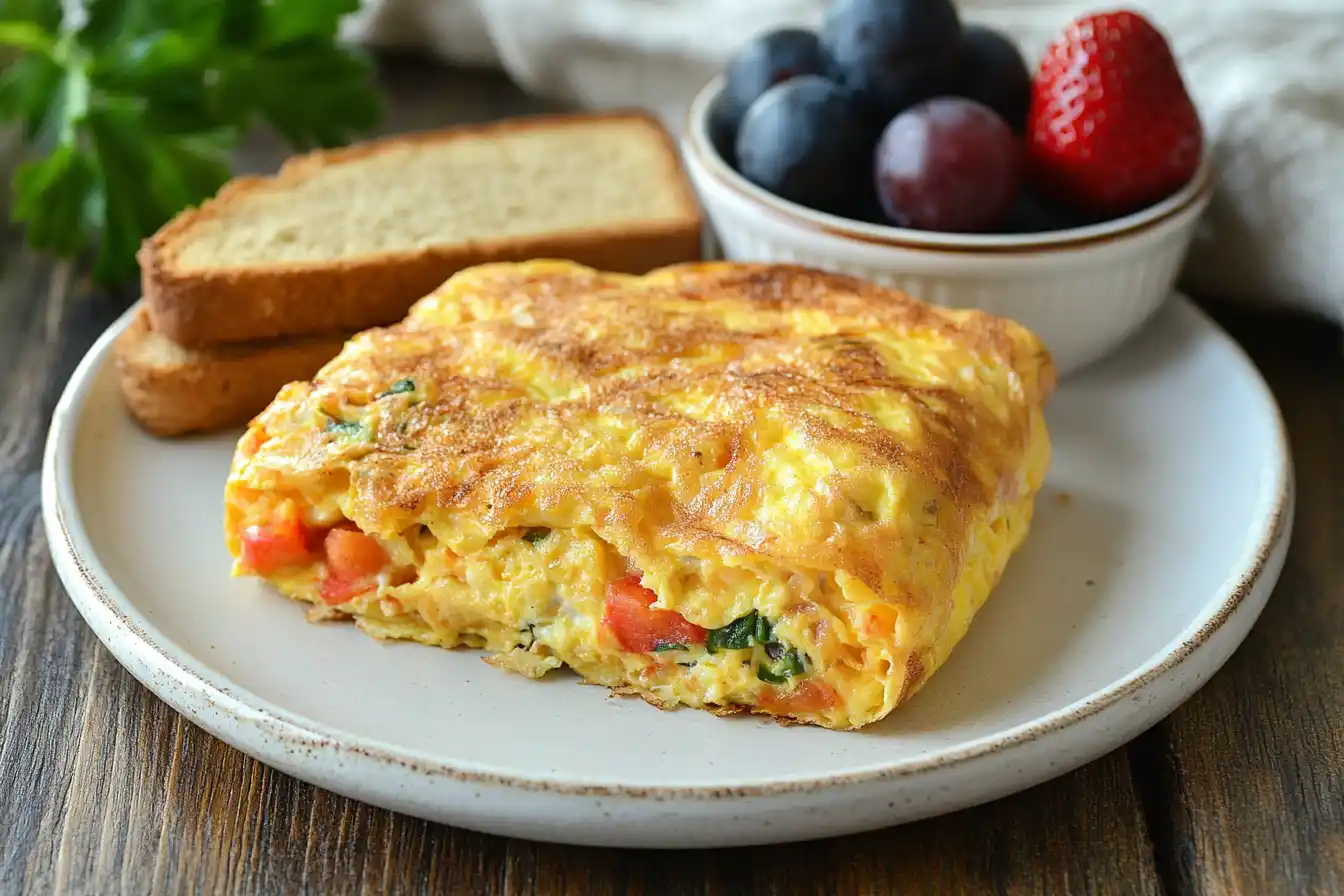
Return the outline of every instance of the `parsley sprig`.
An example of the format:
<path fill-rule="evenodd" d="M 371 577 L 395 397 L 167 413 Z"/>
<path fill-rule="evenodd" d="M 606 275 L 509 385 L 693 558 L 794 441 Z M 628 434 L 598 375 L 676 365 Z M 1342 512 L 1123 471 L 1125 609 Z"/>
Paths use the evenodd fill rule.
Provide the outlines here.
<path fill-rule="evenodd" d="M 13 176 L 11 217 L 24 224 L 30 245 L 69 257 L 96 248 L 94 279 L 114 283 L 134 275 L 138 244 L 174 215 L 214 193 L 230 175 L 229 157 L 248 127 L 262 119 L 297 149 L 340 144 L 375 125 L 381 109 L 368 59 L 335 39 L 341 17 L 359 8 L 356 0 L 91 0 L 65 13 L 59 0 L 5 0 L 0 5 L 0 122 L 18 123 L 32 156 Z"/>

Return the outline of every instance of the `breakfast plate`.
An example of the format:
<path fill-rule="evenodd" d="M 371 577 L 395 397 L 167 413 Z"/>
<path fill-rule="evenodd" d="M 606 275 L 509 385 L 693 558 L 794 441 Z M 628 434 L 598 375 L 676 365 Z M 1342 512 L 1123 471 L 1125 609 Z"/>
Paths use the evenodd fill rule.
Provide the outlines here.
<path fill-rule="evenodd" d="M 1056 457 L 1027 543 L 945 667 L 909 705 L 858 733 L 779 725 L 757 717 L 720 718 L 691 711 L 664 712 L 558 674 L 537 683 L 482 664 L 479 653 L 373 641 L 350 626 L 306 623 L 303 610 L 254 579 L 233 579 L 223 539 L 221 494 L 237 433 L 179 441 L 154 440 L 136 427 L 121 404 L 110 346 L 129 314 L 95 344 L 74 375 L 55 411 L 42 472 L 44 520 L 57 570 L 83 617 L 121 663 L 151 690 L 192 721 L 251 756 L 316 785 L 390 809 L 485 832 L 566 843 L 642 847 L 730 846 L 825 837 L 890 825 L 982 802 L 1022 789 L 1100 756 L 1160 720 L 1209 679 L 1247 634 L 1278 577 L 1288 545 L 1294 501 L 1291 466 L 1282 421 L 1268 389 L 1241 350 L 1196 307 L 1177 297 L 1115 356 L 1066 380 L 1048 410 Z"/>

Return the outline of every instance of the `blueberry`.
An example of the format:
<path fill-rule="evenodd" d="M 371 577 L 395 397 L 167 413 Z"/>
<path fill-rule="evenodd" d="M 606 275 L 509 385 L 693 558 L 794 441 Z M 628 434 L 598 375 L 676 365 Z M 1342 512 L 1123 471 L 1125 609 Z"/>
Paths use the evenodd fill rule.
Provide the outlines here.
<path fill-rule="evenodd" d="M 977 101 L 995 111 L 1014 131 L 1024 132 L 1031 96 L 1031 76 L 1019 49 L 1011 39 L 1002 33 L 986 27 L 972 25 L 963 29 L 959 43 L 957 80 L 954 91 L 957 95 Z"/>
<path fill-rule="evenodd" d="M 721 92 L 715 99 L 709 108 L 707 122 L 708 137 L 715 150 L 730 167 L 737 167 L 735 143 L 740 116 L 733 116 Z"/>
<path fill-rule="evenodd" d="M 885 212 L 875 186 L 868 189 L 856 192 L 852 205 L 847 212 L 846 216 L 856 221 L 883 226 L 898 226 L 898 222 L 893 221 Z"/>
<path fill-rule="evenodd" d="M 821 44 L 834 63 L 834 77 L 853 91 L 887 121 L 919 101 L 950 92 L 955 79 L 956 53 L 961 24 L 952 0 L 839 0 L 827 11 L 821 32 Z"/>
<path fill-rule="evenodd" d="M 856 112 L 852 98 L 839 86 L 819 76 L 802 76 L 768 89 L 749 109 L 741 124 L 736 144 L 739 169 L 745 177 L 782 198 L 819 210 L 841 215 L 849 215 L 866 190 L 871 191 L 870 179 L 872 146 L 863 127 L 855 127 Z"/>
<path fill-rule="evenodd" d="M 1046 233 L 1086 226 L 1099 222 L 1095 218 L 1051 202 L 1024 188 L 1019 192 L 1001 229 L 1004 233 L 1021 234 Z"/>
<path fill-rule="evenodd" d="M 720 142 L 731 146 L 743 117 L 750 106 L 771 87 L 803 75 L 826 75 L 832 67 L 814 32 L 796 28 L 786 28 L 758 35 L 740 48 L 726 67 L 723 87 L 710 113 L 711 140 L 718 146 Z"/>

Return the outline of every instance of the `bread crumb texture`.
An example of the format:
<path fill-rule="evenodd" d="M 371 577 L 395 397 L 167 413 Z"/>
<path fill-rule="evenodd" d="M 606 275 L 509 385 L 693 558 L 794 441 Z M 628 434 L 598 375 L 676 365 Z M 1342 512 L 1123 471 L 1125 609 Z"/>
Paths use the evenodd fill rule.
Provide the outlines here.
<path fill-rule="evenodd" d="M 684 221 L 689 209 L 677 178 L 651 176 L 670 165 L 666 137 L 642 120 L 617 118 L 578 128 L 523 128 L 501 131 L 487 139 L 405 143 L 386 149 L 358 164 L 314 167 L 301 180 L 278 183 L 235 197 L 226 214 L 199 220 L 175 261 L 182 271 L 237 265 L 320 262 L 483 239 L 612 227 L 628 222 Z"/>

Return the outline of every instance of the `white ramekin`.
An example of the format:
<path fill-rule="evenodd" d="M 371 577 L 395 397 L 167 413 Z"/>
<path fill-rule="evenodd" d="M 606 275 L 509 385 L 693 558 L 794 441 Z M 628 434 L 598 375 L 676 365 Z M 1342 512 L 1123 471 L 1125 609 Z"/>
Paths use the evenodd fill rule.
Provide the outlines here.
<path fill-rule="evenodd" d="M 1011 235 L 971 235 L 936 233 L 868 224 L 814 211 L 774 196 L 738 175 L 717 153 L 708 138 L 707 113 L 721 86 L 721 78 L 708 83 L 692 103 L 682 141 L 683 155 L 725 258 L 734 260 L 795 263 L 862 277 L 897 289 L 936 305 L 977 308 L 1015 320 L 1037 333 L 1047 344 L 1062 375 L 1100 359 L 1145 322 L 1171 293 L 1196 227 L 1213 189 L 1206 157 L 1194 179 L 1178 193 L 1142 211 L 1097 225 L 1039 234 Z"/>

